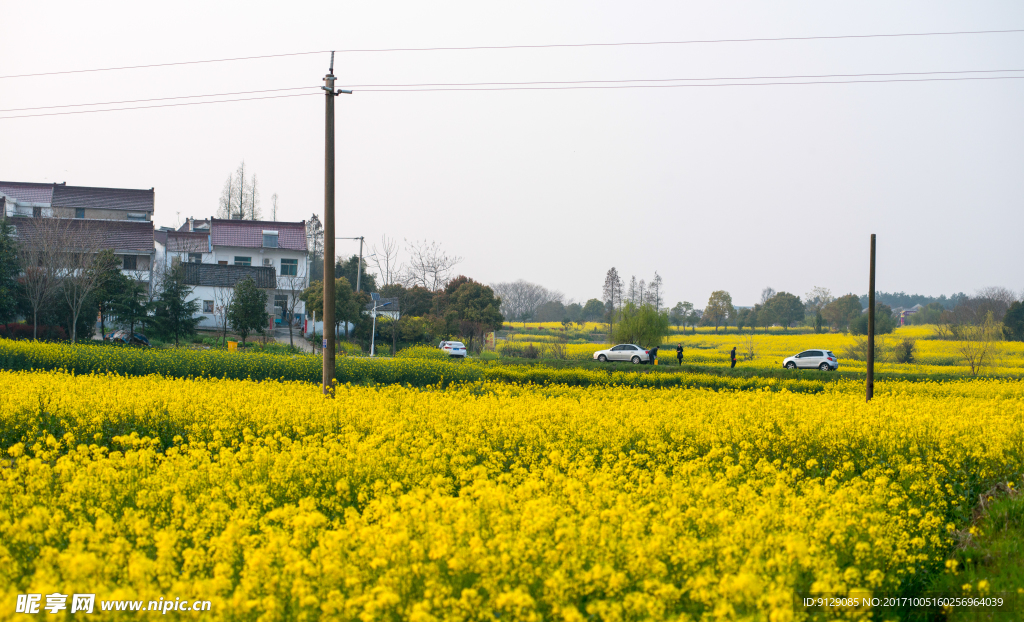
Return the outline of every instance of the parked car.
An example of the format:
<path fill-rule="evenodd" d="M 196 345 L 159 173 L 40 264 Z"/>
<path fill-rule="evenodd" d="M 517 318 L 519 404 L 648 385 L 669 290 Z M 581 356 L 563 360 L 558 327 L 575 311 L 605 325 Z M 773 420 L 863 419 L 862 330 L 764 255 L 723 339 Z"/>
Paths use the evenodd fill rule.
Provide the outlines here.
<path fill-rule="evenodd" d="M 108 335 L 108 340 L 113 343 L 125 345 L 144 347 L 150 347 L 150 343 L 146 337 L 139 333 L 131 333 L 130 331 L 122 329 Z"/>
<path fill-rule="evenodd" d="M 822 371 L 834 371 L 838 369 L 839 365 L 838 359 L 832 351 L 822 349 L 816 350 L 807 350 L 796 355 L 786 358 L 783 362 L 783 366 L 788 369 L 805 368 L 816 368 Z"/>
<path fill-rule="evenodd" d="M 442 341 L 439 348 L 449 355 L 451 357 L 460 357 L 465 358 L 467 355 L 466 347 L 462 342 L 454 341 Z"/>
<path fill-rule="evenodd" d="M 647 363 L 650 362 L 650 351 L 633 344 L 620 344 L 605 350 L 599 350 L 593 354 L 593 359 L 603 362 L 614 361 L 629 361 L 635 364 Z"/>

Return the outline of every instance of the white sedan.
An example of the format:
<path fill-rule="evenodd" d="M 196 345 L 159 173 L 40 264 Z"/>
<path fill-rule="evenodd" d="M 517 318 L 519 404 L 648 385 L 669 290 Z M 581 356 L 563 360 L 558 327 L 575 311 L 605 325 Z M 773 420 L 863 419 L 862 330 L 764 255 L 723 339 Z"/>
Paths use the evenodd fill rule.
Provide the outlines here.
<path fill-rule="evenodd" d="M 605 350 L 599 350 L 593 354 L 593 359 L 603 362 L 612 361 L 629 361 L 635 364 L 648 363 L 650 359 L 649 351 L 642 348 L 634 344 L 620 344 Z"/>
<path fill-rule="evenodd" d="M 439 348 L 451 357 L 460 357 L 465 358 L 467 355 L 466 347 L 462 342 L 452 341 L 442 341 Z"/>

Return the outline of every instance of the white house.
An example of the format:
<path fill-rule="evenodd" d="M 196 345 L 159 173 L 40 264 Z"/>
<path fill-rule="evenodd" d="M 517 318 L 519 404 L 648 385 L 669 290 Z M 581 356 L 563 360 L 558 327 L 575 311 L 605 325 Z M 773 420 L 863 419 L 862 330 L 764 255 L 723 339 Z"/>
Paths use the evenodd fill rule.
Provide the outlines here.
<path fill-rule="evenodd" d="M 305 305 L 298 297 L 309 284 L 309 256 L 307 251 L 305 222 L 233 220 L 212 218 L 204 220 L 190 218 L 176 231 L 159 231 L 155 233 L 157 265 L 166 268 L 181 263 L 273 269 L 273 284 L 259 287 L 266 287 L 271 304 L 270 312 L 276 318 L 286 322 L 291 301 L 295 300 L 295 322 L 300 324 L 305 316 Z M 205 270 L 202 285 L 193 285 L 201 292 L 204 308 L 217 306 L 217 288 L 233 287 L 237 279 L 216 277 L 214 285 L 208 280 L 218 273 Z"/>
<path fill-rule="evenodd" d="M 188 300 L 197 300 L 200 304 L 200 316 L 199 328 L 216 329 L 222 326 L 223 316 L 235 286 L 238 282 L 252 277 L 257 287 L 268 291 L 268 312 L 272 311 L 272 299 L 270 295 L 276 286 L 276 274 L 272 267 L 237 266 L 195 262 L 185 262 L 185 284 L 191 287 L 191 294 Z"/>

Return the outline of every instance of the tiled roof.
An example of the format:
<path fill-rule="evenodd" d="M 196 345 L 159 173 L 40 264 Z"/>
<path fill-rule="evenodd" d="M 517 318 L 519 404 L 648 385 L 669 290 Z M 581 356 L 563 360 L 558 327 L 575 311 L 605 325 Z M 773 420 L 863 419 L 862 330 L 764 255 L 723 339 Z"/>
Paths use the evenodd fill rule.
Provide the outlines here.
<path fill-rule="evenodd" d="M 240 281 L 248 277 L 253 278 L 257 287 L 265 289 L 276 289 L 276 270 L 272 267 L 257 267 L 195 263 L 185 263 L 185 284 L 193 286 L 233 287 Z"/>
<path fill-rule="evenodd" d="M 12 198 L 20 202 L 28 202 L 50 204 L 55 186 L 54 184 L 28 183 L 22 182 L 4 182 L 0 181 L 0 193 Z"/>
<path fill-rule="evenodd" d="M 80 244 L 79 248 L 112 249 L 116 251 L 133 251 L 148 255 L 154 251 L 154 231 L 152 222 L 130 221 L 67 219 L 13 218 L 9 221 L 14 224 L 21 239 L 32 240 L 37 234 L 37 226 L 41 223 L 59 223 L 71 235 L 72 245 Z"/>
<path fill-rule="evenodd" d="M 71 208 L 106 209 L 145 212 L 153 213 L 154 209 L 154 200 L 155 194 L 153 189 L 142 190 L 134 189 L 106 188 L 54 185 L 53 190 L 52 206 L 56 207 Z"/>
<path fill-rule="evenodd" d="M 214 218 L 211 225 L 212 241 L 213 246 L 228 246 L 254 248 L 263 248 L 263 242 L 262 231 L 267 230 L 274 230 L 279 232 L 278 248 L 299 251 L 307 251 L 305 228 L 305 222 L 256 221 L 240 220 L 228 220 Z"/>
<path fill-rule="evenodd" d="M 173 232 L 166 232 L 167 236 L 167 251 L 172 252 L 209 252 L 209 234 L 204 232 L 189 232 L 175 231 Z"/>

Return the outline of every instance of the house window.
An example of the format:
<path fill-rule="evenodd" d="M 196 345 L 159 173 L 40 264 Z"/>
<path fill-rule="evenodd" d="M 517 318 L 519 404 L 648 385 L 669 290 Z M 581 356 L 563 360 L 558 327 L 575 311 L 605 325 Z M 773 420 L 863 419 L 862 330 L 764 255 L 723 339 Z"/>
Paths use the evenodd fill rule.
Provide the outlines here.
<path fill-rule="evenodd" d="M 137 255 L 123 255 L 123 270 L 137 270 Z"/>
<path fill-rule="evenodd" d="M 39 206 L 34 206 L 32 209 L 32 216 L 36 218 L 41 218 L 42 216 L 42 208 Z"/>
<path fill-rule="evenodd" d="M 83 208 L 76 208 L 75 211 L 75 218 L 78 219 L 84 219 L 85 217 L 85 209 Z"/>
<path fill-rule="evenodd" d="M 188 255 L 188 261 L 191 263 L 202 263 L 202 253 L 194 253 L 190 252 Z"/>
<path fill-rule="evenodd" d="M 227 261 L 225 260 L 218 260 L 218 265 L 228 265 Z"/>
<path fill-rule="evenodd" d="M 251 266 L 251 257 L 246 257 L 234 256 L 234 265 L 239 266 Z"/>
<path fill-rule="evenodd" d="M 214 300 L 203 300 L 203 313 L 212 314 L 214 311 Z"/>
<path fill-rule="evenodd" d="M 281 259 L 281 276 L 296 276 L 297 274 L 298 259 Z"/>
<path fill-rule="evenodd" d="M 274 306 L 286 310 L 288 307 L 288 295 L 284 294 L 275 294 L 274 299 Z"/>
<path fill-rule="evenodd" d="M 270 248 L 278 248 L 278 231 L 271 231 L 263 230 L 263 247 Z"/>
<path fill-rule="evenodd" d="M 127 219 L 130 220 L 144 221 L 148 220 L 146 213 L 135 213 L 129 212 L 127 215 Z"/>

